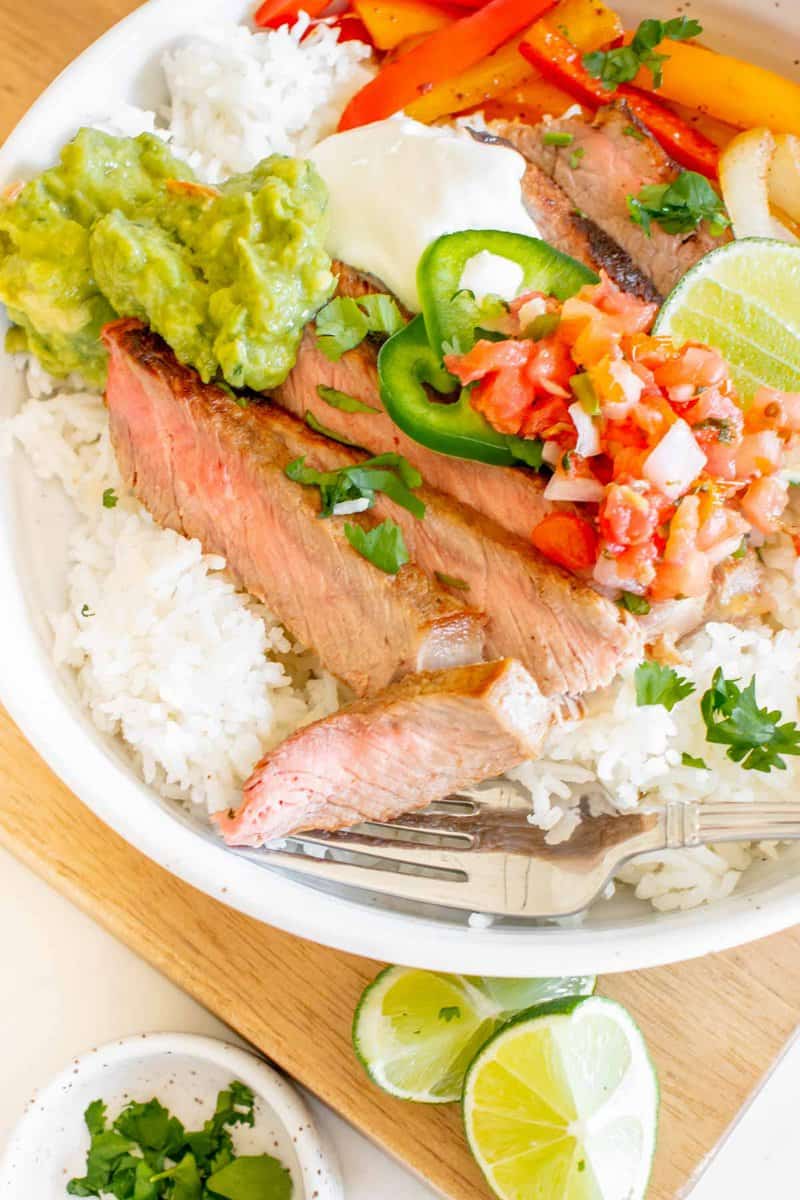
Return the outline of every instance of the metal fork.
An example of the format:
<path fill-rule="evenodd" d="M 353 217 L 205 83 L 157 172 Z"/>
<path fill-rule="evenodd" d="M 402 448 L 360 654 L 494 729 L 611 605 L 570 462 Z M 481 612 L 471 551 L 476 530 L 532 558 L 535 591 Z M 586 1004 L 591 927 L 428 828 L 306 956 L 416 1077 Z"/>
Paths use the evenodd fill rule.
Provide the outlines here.
<path fill-rule="evenodd" d="M 500 800 L 493 794 L 449 797 L 391 823 L 369 822 L 335 833 L 304 833 L 246 855 L 320 881 L 361 888 L 392 897 L 496 915 L 535 918 L 553 918 L 579 913 L 598 897 L 622 865 L 642 853 L 731 841 L 776 841 L 800 839 L 800 801 L 751 803 L 713 802 L 702 804 L 675 802 L 622 815 L 590 815 L 600 807 L 608 810 L 610 795 L 600 784 L 574 786 L 573 803 L 578 801 L 583 818 L 567 841 L 548 844 L 545 832 L 530 823 L 530 800 L 509 787 Z"/>

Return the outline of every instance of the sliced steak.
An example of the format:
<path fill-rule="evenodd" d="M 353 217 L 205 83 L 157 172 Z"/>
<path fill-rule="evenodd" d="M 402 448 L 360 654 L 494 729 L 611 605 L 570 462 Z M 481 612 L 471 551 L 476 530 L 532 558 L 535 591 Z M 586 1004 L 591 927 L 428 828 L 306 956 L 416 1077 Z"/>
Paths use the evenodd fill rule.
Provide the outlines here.
<path fill-rule="evenodd" d="M 657 292 L 664 297 L 698 260 L 727 238 L 713 238 L 704 224 L 695 234 L 670 235 L 653 222 L 650 236 L 630 218 L 626 197 L 637 194 L 644 185 L 669 183 L 676 178 L 680 169 L 637 121 L 623 101 L 599 110 L 592 123 L 576 116 L 548 122 L 547 131 L 569 133 L 573 138 L 566 148 L 543 143 L 542 128 L 507 122 L 501 125 L 503 135 L 531 162 L 540 167 L 566 194 L 570 202 L 622 250 L 652 282 Z M 623 131 L 635 127 L 641 136 L 631 137 Z"/>
<path fill-rule="evenodd" d="M 274 401 L 301 420 L 310 413 L 329 430 L 362 446 L 372 454 L 399 452 L 415 465 L 429 485 L 462 501 L 522 537 L 529 537 L 534 527 L 553 506 L 543 498 L 544 484 L 539 475 L 525 468 L 503 468 L 447 456 L 428 449 L 411 440 L 394 423 L 383 408 L 377 374 L 377 349 L 367 342 L 347 353 L 337 362 L 330 361 L 317 347 L 314 326 L 309 326 L 305 332 L 295 366 L 286 381 L 273 394 Z M 327 404 L 318 394 L 318 385 L 333 388 L 363 401 L 376 411 L 369 413 L 346 413 Z"/>
<path fill-rule="evenodd" d="M 341 829 L 365 820 L 388 821 L 486 778 L 501 774 L 537 754 L 552 722 L 555 710 L 542 696 L 528 672 L 512 659 L 434 673 L 409 676 L 372 699 L 357 702 L 299 731 L 260 761 L 244 788 L 244 804 L 234 813 L 219 812 L 213 818 L 229 844 L 254 846 L 307 829 Z"/>
<path fill-rule="evenodd" d="M 264 601 L 303 644 L 314 647 L 325 666 L 360 695 L 373 694 L 404 673 L 477 661 L 482 657 L 484 617 L 457 601 L 415 566 L 407 565 L 395 576 L 385 574 L 357 553 L 346 540 L 342 520 L 319 520 L 318 493 L 287 480 L 283 470 L 291 460 L 330 444 L 270 405 L 254 403 L 243 409 L 222 389 L 201 383 L 195 372 L 178 364 L 169 348 L 135 321 L 124 320 L 107 327 L 103 336 L 111 355 L 107 395 L 113 444 L 123 477 L 157 521 L 201 542 L 205 551 L 224 555 L 231 572 L 247 590 Z M 376 521 L 369 515 L 350 518 L 369 527 Z"/>

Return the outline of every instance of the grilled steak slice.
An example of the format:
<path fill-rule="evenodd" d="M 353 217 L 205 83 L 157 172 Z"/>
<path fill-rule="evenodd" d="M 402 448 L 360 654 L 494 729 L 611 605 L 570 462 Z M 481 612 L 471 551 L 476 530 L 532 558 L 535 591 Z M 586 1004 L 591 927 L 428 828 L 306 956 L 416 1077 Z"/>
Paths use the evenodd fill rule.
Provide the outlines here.
<path fill-rule="evenodd" d="M 158 522 L 199 540 L 207 552 L 223 554 L 232 573 L 249 592 L 263 600 L 300 641 L 315 648 L 325 666 L 360 695 L 372 694 L 407 672 L 469 663 L 481 659 L 484 617 L 456 601 L 414 565 L 406 565 L 395 577 L 384 573 L 358 554 L 347 541 L 341 520 L 318 520 L 318 493 L 289 481 L 283 471 L 290 461 L 329 443 L 271 406 L 254 403 L 244 410 L 222 389 L 202 384 L 194 371 L 180 366 L 167 346 L 135 321 L 123 320 L 107 327 L 103 336 L 111 355 L 107 396 L 113 442 L 122 475 Z M 376 523 L 368 513 L 366 526 Z"/>
<path fill-rule="evenodd" d="M 637 121 L 623 101 L 599 110 L 592 123 L 580 117 L 561 118 L 547 124 L 548 131 L 570 133 L 573 139 L 567 148 L 543 144 L 542 128 L 503 122 L 502 133 L 528 160 L 539 166 L 564 192 L 572 204 L 619 246 L 652 282 L 657 292 L 665 296 L 694 263 L 726 239 L 713 238 L 704 224 L 695 234 L 668 234 L 655 222 L 649 235 L 630 218 L 626 197 L 638 194 L 643 185 L 671 183 L 680 169 Z M 642 138 L 625 135 L 625 128 L 636 127 Z"/>
<path fill-rule="evenodd" d="M 541 238 L 567 254 L 597 271 L 603 268 L 620 287 L 648 301 L 660 299 L 651 281 L 616 242 L 578 210 L 566 194 L 541 167 L 529 160 L 521 183 L 522 197 L 528 211 L 538 228 Z M 492 132 L 470 131 L 476 140 L 507 145 L 522 151 L 516 143 L 520 136 L 519 130 L 531 128 L 502 120 L 494 120 L 491 124 Z"/>
<path fill-rule="evenodd" d="M 388 821 L 483 779 L 503 773 L 538 753 L 553 719 L 553 707 L 542 696 L 530 675 L 516 661 L 508 660 L 410 676 L 373 698 L 357 702 L 297 732 L 259 763 L 244 788 L 244 804 L 234 813 L 219 812 L 213 817 L 229 844 L 254 846 L 307 829 L 341 829 L 365 820 Z"/>
<path fill-rule="evenodd" d="M 304 334 L 296 364 L 286 381 L 273 394 L 274 401 L 296 417 L 303 418 L 310 413 L 335 434 L 346 437 L 374 454 L 398 452 L 414 464 L 429 485 L 462 501 L 522 537 L 529 537 L 533 528 L 553 506 L 543 496 L 544 485 L 540 476 L 526 468 L 505 468 L 454 458 L 431 451 L 408 438 L 383 410 L 377 375 L 377 350 L 368 341 L 343 355 L 339 362 L 332 362 L 317 348 L 314 327 L 309 325 Z M 333 388 L 363 401 L 376 411 L 369 413 L 346 413 L 327 404 L 318 394 L 318 384 Z"/>

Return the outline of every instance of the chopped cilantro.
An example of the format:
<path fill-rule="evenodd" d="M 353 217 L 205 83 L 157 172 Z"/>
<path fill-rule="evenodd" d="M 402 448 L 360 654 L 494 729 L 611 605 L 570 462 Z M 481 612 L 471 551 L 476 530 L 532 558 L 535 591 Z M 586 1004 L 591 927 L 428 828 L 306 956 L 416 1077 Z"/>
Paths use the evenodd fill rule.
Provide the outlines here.
<path fill-rule="evenodd" d="M 88 604 L 84 604 L 81 609 L 80 615 L 85 618 L 89 618 L 95 615 L 94 611 L 90 608 Z"/>
<path fill-rule="evenodd" d="M 695 757 L 683 751 L 681 758 L 682 765 L 698 769 L 708 770 L 707 764 L 705 762 L 701 757 Z"/>
<path fill-rule="evenodd" d="M 650 71 L 654 88 L 660 87 L 662 82 L 662 65 L 670 56 L 656 51 L 656 47 L 665 40 L 681 41 L 698 36 L 702 31 L 702 26 L 695 20 L 683 16 L 663 22 L 655 19 L 646 19 L 641 22 L 629 44 L 605 51 L 597 50 L 584 54 L 582 60 L 584 67 L 591 76 L 600 80 L 605 90 L 614 91 L 619 84 L 631 82 L 643 67 Z"/>
<path fill-rule="evenodd" d="M 627 136 L 639 141 L 644 141 L 647 135 L 643 130 L 632 124 L 628 124 L 623 128 L 622 132 L 624 136 Z"/>
<path fill-rule="evenodd" d="M 114 488 L 108 488 L 103 491 L 102 498 L 103 507 L 110 509 L 114 508 L 119 501 Z"/>
<path fill-rule="evenodd" d="M 643 597 L 635 593 L 627 591 L 623 591 L 619 598 L 619 604 L 628 611 L 636 615 L 647 615 L 651 609 L 649 602 Z"/>
<path fill-rule="evenodd" d="M 462 1017 L 461 1008 L 456 1005 L 454 1006 L 447 1006 L 440 1008 L 438 1016 L 440 1020 L 448 1023 L 454 1020 L 458 1020 Z"/>
<path fill-rule="evenodd" d="M 340 444 L 358 449 L 362 449 L 358 443 L 334 431 L 319 421 L 313 412 L 307 411 L 304 418 L 307 426 L 314 432 L 324 436 Z"/>
<path fill-rule="evenodd" d="M 782 755 L 800 755 L 800 730 L 795 722 L 779 723 L 782 715 L 779 710 L 770 710 L 757 704 L 754 675 L 745 690 L 740 689 L 737 681 L 727 681 L 719 666 L 714 673 L 710 687 L 701 698 L 701 711 L 706 727 L 706 737 L 709 742 L 728 746 L 727 756 L 745 769 L 768 773 L 774 768 L 785 771 L 786 765 Z"/>
<path fill-rule="evenodd" d="M 681 676 L 672 668 L 647 659 L 637 667 L 635 673 L 635 681 L 637 705 L 642 706 L 662 705 L 670 712 L 676 704 L 691 694 L 696 690 L 695 684 Z"/>
<path fill-rule="evenodd" d="M 631 220 L 642 228 L 650 236 L 652 221 L 656 221 L 664 231 L 670 234 L 688 233 L 694 231 L 704 219 L 708 221 L 710 234 L 718 238 L 730 224 L 719 196 L 705 177 L 693 171 L 682 171 L 670 184 L 648 185 L 642 187 L 637 196 L 627 195 L 627 204 Z"/>
<path fill-rule="evenodd" d="M 391 336 L 407 324 L 392 296 L 385 293 L 375 293 L 356 298 L 346 297 L 337 297 L 330 301 L 316 314 L 317 345 L 331 361 L 338 361 L 345 352 L 357 346 L 369 335 Z"/>
<path fill-rule="evenodd" d="M 542 141 L 544 145 L 560 147 L 568 147 L 574 140 L 574 134 L 567 132 L 557 131 L 545 131 L 542 136 Z"/>
<path fill-rule="evenodd" d="M 292 1190 L 291 1176 L 279 1161 L 267 1154 L 236 1157 L 230 1130 L 236 1124 L 254 1125 L 254 1095 L 250 1089 L 236 1081 L 217 1096 L 215 1112 L 199 1131 L 190 1132 L 157 1100 L 129 1103 L 108 1127 L 106 1105 L 97 1099 L 88 1106 L 83 1117 L 91 1138 L 84 1177 L 69 1180 L 66 1190 L 70 1196 L 96 1197 L 109 1194 L 120 1200 L 213 1200 L 218 1196 L 230 1200 L 289 1200 Z"/>
<path fill-rule="evenodd" d="M 457 590 L 469 590 L 470 586 L 465 580 L 449 575 L 439 571 L 434 572 L 436 579 L 445 586 Z"/>
<path fill-rule="evenodd" d="M 401 529 L 390 518 L 368 531 L 360 527 L 349 523 L 345 524 L 345 534 L 352 547 L 366 559 L 385 573 L 394 575 L 410 560 Z"/>
<path fill-rule="evenodd" d="M 367 507 L 373 507 L 378 492 L 385 494 L 395 503 L 406 509 L 419 519 L 424 518 L 425 506 L 411 491 L 421 485 L 422 477 L 401 454 L 388 453 L 330 472 L 320 472 L 305 465 L 305 457 L 294 460 L 284 470 L 288 478 L 304 486 L 319 487 L 321 502 L 321 517 L 330 517 L 337 505 L 363 499 L 368 501 Z"/>
<path fill-rule="evenodd" d="M 747 540 L 744 536 L 737 549 L 731 554 L 731 558 L 735 560 L 739 560 L 743 558 L 747 551 Z"/>
<path fill-rule="evenodd" d="M 320 398 L 333 408 L 349 413 L 377 413 L 378 409 L 360 400 L 334 388 L 318 384 L 317 391 Z"/>
<path fill-rule="evenodd" d="M 569 168 L 573 170 L 577 168 L 580 162 L 585 155 L 586 151 L 583 147 L 577 147 L 570 155 L 568 161 Z"/>

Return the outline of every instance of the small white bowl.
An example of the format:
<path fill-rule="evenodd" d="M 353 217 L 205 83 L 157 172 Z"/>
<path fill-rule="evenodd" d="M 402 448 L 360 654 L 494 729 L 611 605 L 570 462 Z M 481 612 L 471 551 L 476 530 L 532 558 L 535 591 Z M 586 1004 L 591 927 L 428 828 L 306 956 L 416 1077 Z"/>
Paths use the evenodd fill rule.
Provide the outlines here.
<path fill-rule="evenodd" d="M 232 1130 L 237 1153 L 271 1153 L 289 1169 L 294 1186 L 293 1200 L 342 1200 L 343 1194 L 336 1156 L 315 1127 L 307 1107 L 292 1086 L 257 1056 L 227 1043 L 205 1037 L 180 1034 L 147 1034 L 114 1042 L 81 1056 L 31 1099 L 8 1144 L 0 1165 L 0 1200 L 65 1200 L 67 1180 L 84 1174 L 89 1138 L 83 1119 L 84 1109 L 97 1097 L 105 1101 L 112 1119 L 129 1100 L 145 1101 L 155 1096 L 189 1128 L 199 1128 L 213 1112 L 218 1092 L 236 1078 L 251 1088 L 256 1098 L 254 1127 L 238 1126 Z"/>

